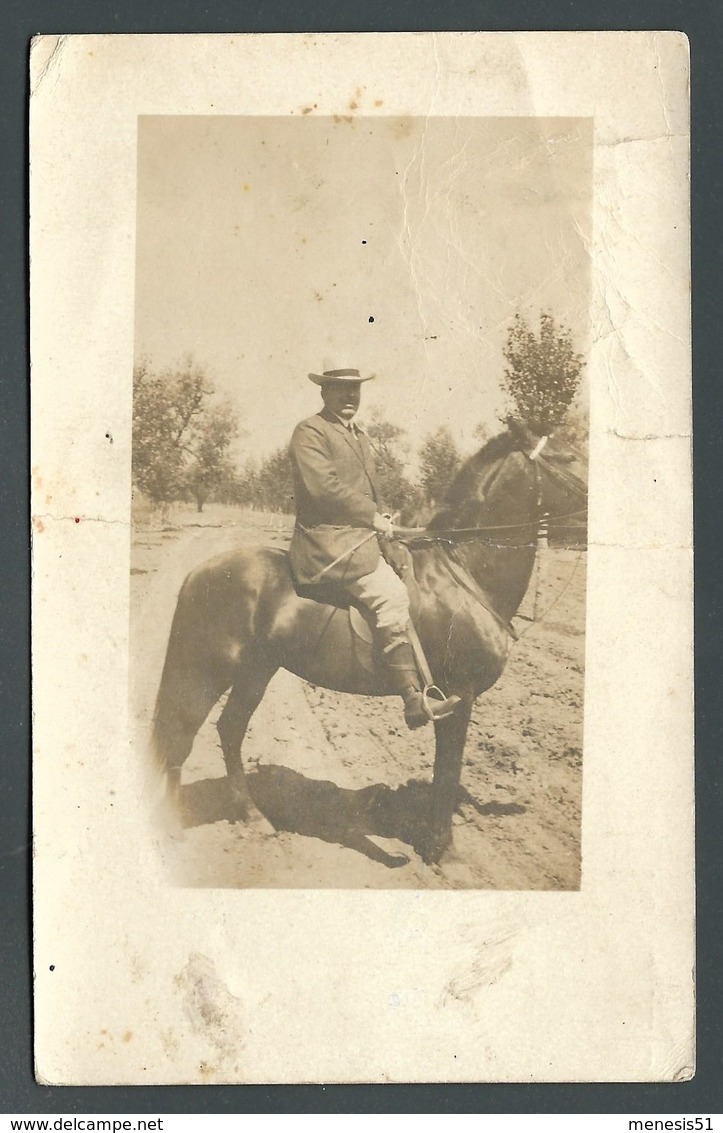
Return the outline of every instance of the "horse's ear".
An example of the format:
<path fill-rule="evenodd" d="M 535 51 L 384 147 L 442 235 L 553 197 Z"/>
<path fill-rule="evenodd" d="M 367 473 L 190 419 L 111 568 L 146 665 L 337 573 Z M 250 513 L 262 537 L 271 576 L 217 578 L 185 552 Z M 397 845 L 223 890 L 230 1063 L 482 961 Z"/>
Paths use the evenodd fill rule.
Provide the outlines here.
<path fill-rule="evenodd" d="M 510 434 L 519 448 L 524 449 L 533 448 L 539 438 L 535 437 L 525 423 L 510 415 L 506 422 Z"/>
<path fill-rule="evenodd" d="M 550 454 L 557 464 L 572 464 L 579 460 L 579 457 L 577 456 L 565 446 L 565 448 L 561 451 L 558 449 Z"/>

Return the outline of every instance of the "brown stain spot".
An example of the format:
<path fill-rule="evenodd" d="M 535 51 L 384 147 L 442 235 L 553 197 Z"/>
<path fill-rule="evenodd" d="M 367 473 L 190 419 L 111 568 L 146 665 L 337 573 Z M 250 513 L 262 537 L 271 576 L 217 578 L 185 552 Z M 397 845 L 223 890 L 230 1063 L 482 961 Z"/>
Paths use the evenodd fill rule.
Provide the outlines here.
<path fill-rule="evenodd" d="M 132 1031 L 126 1031 L 122 1037 L 122 1042 L 127 1043 L 131 1041 L 133 1037 Z"/>
<path fill-rule="evenodd" d="M 77 524 L 79 524 L 81 520 L 80 521 L 80 517 L 74 517 L 74 522 Z"/>
<path fill-rule="evenodd" d="M 312 105 L 307 106 L 302 108 L 302 115 L 306 115 L 313 112 L 319 105 L 315 103 Z"/>
<path fill-rule="evenodd" d="M 379 107 L 383 105 L 384 101 L 383 99 L 376 99 L 374 103 L 375 107 Z"/>
<path fill-rule="evenodd" d="M 334 115 L 333 119 L 336 124 L 346 123 L 351 125 L 354 121 L 352 116 L 346 116 Z"/>
<path fill-rule="evenodd" d="M 43 522 L 39 517 L 35 517 L 33 521 L 33 525 L 35 530 L 39 534 L 43 533 L 45 529 L 45 526 Z"/>
<path fill-rule="evenodd" d="M 244 183 L 243 188 L 244 192 L 249 192 L 251 188 L 250 184 Z"/>
<path fill-rule="evenodd" d="M 353 111 L 354 111 L 358 108 L 358 104 L 356 100 L 352 100 L 349 104 L 349 109 Z"/>

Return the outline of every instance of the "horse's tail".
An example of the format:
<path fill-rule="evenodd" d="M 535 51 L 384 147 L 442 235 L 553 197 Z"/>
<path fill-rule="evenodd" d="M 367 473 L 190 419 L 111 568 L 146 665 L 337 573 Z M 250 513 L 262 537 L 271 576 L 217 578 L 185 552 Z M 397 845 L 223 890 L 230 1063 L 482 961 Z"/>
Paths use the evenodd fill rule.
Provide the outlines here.
<path fill-rule="evenodd" d="M 182 644 L 184 633 L 184 626 L 187 619 L 184 603 L 184 591 L 182 587 L 175 610 L 160 683 L 155 704 L 150 745 L 151 753 L 156 770 L 163 775 L 176 763 L 174 756 L 177 738 L 175 723 L 176 710 L 179 703 L 183 669 L 182 658 Z"/>
<path fill-rule="evenodd" d="M 267 637 L 264 620 L 258 617 L 262 596 L 270 583 L 279 592 L 290 585 L 285 559 L 279 553 L 250 549 L 228 552 L 198 567 L 189 574 L 180 590 L 170 632 L 166 655 L 157 696 L 150 741 L 149 764 L 165 776 L 169 784 L 179 783 L 181 767 L 191 751 L 195 736 L 218 700 L 237 679 L 244 654 L 258 634 L 264 643 Z"/>
<path fill-rule="evenodd" d="M 203 588 L 195 584 L 197 571 L 185 580 L 180 591 L 172 623 L 165 660 L 155 706 L 150 745 L 153 762 L 159 774 L 179 773 L 192 747 L 194 738 L 213 705 L 225 689 L 211 678 L 215 668 L 210 653 L 213 644 L 209 639 L 209 621 L 205 607 Z"/>

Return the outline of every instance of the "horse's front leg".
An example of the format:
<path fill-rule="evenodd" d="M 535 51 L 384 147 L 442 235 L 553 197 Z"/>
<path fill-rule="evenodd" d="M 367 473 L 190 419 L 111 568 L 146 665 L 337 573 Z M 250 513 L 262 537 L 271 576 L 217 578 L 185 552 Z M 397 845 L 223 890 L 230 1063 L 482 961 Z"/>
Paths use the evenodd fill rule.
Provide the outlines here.
<path fill-rule="evenodd" d="M 416 847 L 427 864 L 438 862 L 445 851 L 452 845 L 452 819 L 458 799 L 464 748 L 474 699 L 472 693 L 462 694 L 462 700 L 453 715 L 435 724 L 436 744 L 431 806 L 427 828 L 423 831 L 419 845 Z"/>

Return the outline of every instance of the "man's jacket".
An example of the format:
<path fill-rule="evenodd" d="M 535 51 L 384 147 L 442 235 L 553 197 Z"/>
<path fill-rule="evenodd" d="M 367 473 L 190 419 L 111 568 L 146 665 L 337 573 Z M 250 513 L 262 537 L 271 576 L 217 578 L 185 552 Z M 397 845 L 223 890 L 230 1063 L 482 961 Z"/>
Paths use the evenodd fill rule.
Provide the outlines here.
<path fill-rule="evenodd" d="M 380 559 L 378 539 L 373 535 L 373 518 L 381 505 L 370 444 L 364 432 L 352 433 L 325 408 L 298 425 L 293 434 L 290 450 L 293 472 L 296 509 L 296 524 L 290 547 L 291 569 L 297 582 L 306 585 L 316 582 L 352 582 L 374 570 Z M 362 546 L 318 578 L 321 571 L 368 535 L 372 536 Z"/>

